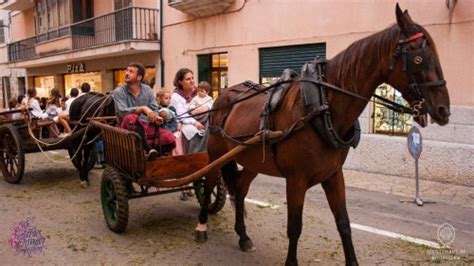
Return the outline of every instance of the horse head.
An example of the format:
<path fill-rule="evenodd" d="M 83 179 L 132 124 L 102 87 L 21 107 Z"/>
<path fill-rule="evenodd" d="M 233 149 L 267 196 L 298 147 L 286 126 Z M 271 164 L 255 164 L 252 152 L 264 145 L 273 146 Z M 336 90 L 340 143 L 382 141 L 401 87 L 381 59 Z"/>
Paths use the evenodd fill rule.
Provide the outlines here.
<path fill-rule="evenodd" d="M 413 110 L 414 120 L 424 128 L 427 124 L 427 115 L 429 114 L 432 120 L 440 125 L 445 125 L 449 122 L 450 110 L 449 96 L 445 81 L 434 42 L 428 32 L 421 26 L 413 22 L 407 11 L 402 12 L 397 3 L 396 10 L 397 25 L 400 29 L 399 39 L 394 49 L 389 73 L 388 83 L 398 89 L 409 103 Z"/>

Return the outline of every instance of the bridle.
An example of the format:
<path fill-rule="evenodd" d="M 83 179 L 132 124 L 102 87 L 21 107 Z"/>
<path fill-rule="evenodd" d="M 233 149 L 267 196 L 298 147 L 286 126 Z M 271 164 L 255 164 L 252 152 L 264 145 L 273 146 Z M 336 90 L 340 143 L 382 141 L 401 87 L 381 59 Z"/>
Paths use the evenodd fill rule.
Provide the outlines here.
<path fill-rule="evenodd" d="M 414 92 L 416 100 L 412 103 L 413 107 L 413 116 L 416 117 L 420 115 L 425 101 L 423 90 L 425 88 L 447 85 L 444 79 L 420 83 L 416 81 L 415 75 L 421 72 L 429 70 L 433 70 L 435 66 L 430 57 L 431 53 L 427 46 L 427 40 L 424 33 L 419 32 L 407 37 L 402 32 L 400 35 L 400 40 L 399 40 L 392 56 L 392 60 L 389 67 L 390 71 L 394 70 L 395 65 L 400 57 L 402 58 L 402 70 L 408 74 L 410 81 L 409 88 Z M 423 37 L 423 42 L 420 48 L 412 50 L 407 49 L 408 44 Z"/>

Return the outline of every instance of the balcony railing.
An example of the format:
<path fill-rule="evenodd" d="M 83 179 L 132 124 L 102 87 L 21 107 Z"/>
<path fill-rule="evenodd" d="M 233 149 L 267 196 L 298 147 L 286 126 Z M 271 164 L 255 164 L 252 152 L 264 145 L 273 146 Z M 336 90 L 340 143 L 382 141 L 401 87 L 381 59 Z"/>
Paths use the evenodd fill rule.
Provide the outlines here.
<path fill-rule="evenodd" d="M 8 45 L 8 56 L 9 62 L 21 61 L 24 60 L 31 59 L 35 57 L 36 57 L 35 47 L 36 41 L 36 37 L 32 37 L 32 38 L 25 39 Z"/>
<path fill-rule="evenodd" d="M 31 38 L 12 43 L 8 45 L 9 61 L 14 62 L 34 59 L 64 51 L 61 47 L 47 54 L 37 54 L 35 46 L 46 40 L 52 40 L 69 36 L 72 38 L 72 48 L 67 48 L 71 51 L 118 43 L 124 41 L 147 41 L 158 42 L 158 26 L 159 14 L 157 9 L 142 8 L 136 7 L 128 7 L 108 14 L 78 22 L 51 32 L 43 33 Z"/>

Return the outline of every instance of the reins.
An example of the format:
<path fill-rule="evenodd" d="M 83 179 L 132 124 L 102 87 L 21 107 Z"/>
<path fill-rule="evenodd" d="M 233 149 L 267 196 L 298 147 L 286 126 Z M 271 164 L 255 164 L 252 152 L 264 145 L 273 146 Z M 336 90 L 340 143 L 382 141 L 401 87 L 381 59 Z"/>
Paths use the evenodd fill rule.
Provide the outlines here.
<path fill-rule="evenodd" d="M 81 149 L 87 137 L 87 133 L 90 127 L 90 123 L 87 123 L 86 127 L 83 134 L 81 141 L 73 156 L 66 160 L 58 161 L 51 158 L 43 149 L 41 145 L 48 146 L 56 145 L 64 141 L 67 138 L 63 138 L 56 142 L 52 143 L 48 143 L 41 140 L 35 136 L 31 128 L 31 113 L 30 118 L 28 122 L 28 132 L 30 136 L 35 142 L 40 150 L 46 158 L 52 162 L 57 163 L 67 163 L 73 160 Z M 84 119 L 86 115 L 89 111 L 98 101 L 102 99 L 100 98 L 94 101 L 86 110 L 79 119 L 79 123 L 75 125 L 71 132 L 71 136 L 77 128 L 79 125 L 80 127 L 80 122 Z M 103 101 L 93 113 L 91 117 L 92 118 L 96 116 L 111 95 L 111 93 L 104 98 Z M 100 135 L 100 134 L 92 140 L 86 143 L 86 145 L 94 142 Z M 99 96 L 98 95 L 92 95 L 95 97 Z"/>

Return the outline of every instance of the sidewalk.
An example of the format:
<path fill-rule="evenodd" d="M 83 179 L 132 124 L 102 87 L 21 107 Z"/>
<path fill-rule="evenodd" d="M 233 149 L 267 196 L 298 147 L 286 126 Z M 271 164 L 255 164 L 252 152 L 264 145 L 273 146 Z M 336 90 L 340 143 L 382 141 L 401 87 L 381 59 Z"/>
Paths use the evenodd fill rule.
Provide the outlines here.
<path fill-rule="evenodd" d="M 415 177 L 409 178 L 387 175 L 376 174 L 351 170 L 344 170 L 345 180 L 346 186 L 355 187 L 372 191 L 383 192 L 390 194 L 402 196 L 401 200 L 406 198 L 406 200 L 414 199 L 416 191 L 415 182 Z M 460 186 L 459 185 L 447 184 L 421 179 L 420 182 L 420 197 L 425 200 L 440 201 L 450 204 L 468 207 L 474 207 L 474 187 Z"/>

